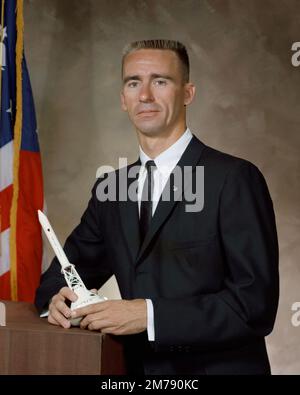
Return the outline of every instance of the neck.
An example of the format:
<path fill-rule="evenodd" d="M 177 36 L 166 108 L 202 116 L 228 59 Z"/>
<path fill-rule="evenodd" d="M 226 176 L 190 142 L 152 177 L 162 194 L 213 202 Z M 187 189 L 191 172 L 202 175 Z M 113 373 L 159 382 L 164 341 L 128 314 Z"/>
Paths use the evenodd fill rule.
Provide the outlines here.
<path fill-rule="evenodd" d="M 161 153 L 166 150 L 178 140 L 184 133 L 186 129 L 186 126 L 181 126 L 181 127 L 169 133 L 168 132 L 157 135 L 151 136 L 143 134 L 139 131 L 137 131 L 139 143 L 146 155 L 150 157 L 151 159 L 155 159 Z"/>

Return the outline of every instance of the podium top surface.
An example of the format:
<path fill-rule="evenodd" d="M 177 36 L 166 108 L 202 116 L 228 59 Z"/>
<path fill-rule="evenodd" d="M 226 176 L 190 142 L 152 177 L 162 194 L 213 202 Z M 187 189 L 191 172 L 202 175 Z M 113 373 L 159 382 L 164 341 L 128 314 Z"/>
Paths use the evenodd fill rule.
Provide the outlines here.
<path fill-rule="evenodd" d="M 81 328 L 71 327 L 70 329 L 66 329 L 55 325 L 50 324 L 46 318 L 40 318 L 38 313 L 34 305 L 26 302 L 16 302 L 0 300 L 0 302 L 4 304 L 6 309 L 6 326 L 0 327 L 0 331 L 3 328 L 26 330 L 40 330 L 52 332 L 56 332 L 73 335 L 77 333 L 81 335 L 92 336 L 99 336 L 97 337 L 106 336 L 99 332 L 80 329 Z"/>

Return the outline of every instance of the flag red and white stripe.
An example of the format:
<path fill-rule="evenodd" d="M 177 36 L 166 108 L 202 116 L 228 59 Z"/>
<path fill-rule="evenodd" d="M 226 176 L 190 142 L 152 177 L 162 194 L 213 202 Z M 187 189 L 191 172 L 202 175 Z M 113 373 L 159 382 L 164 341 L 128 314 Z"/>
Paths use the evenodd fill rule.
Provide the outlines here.
<path fill-rule="evenodd" d="M 33 302 L 36 289 L 39 283 L 41 271 L 43 252 L 42 234 L 37 214 L 38 209 L 43 210 L 44 202 L 42 168 L 37 135 L 37 130 L 32 92 L 23 49 L 23 0 L 1 0 L 1 50 L 0 54 L 1 66 L 0 71 L 1 75 L 0 152 L 0 236 L 1 243 L 0 260 L 0 299 Z"/>

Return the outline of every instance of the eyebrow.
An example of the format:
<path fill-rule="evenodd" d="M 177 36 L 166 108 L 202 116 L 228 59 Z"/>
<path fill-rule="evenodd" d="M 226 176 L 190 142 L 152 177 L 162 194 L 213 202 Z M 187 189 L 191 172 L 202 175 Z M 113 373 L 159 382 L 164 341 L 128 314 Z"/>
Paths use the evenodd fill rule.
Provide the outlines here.
<path fill-rule="evenodd" d="M 161 78 L 166 79 L 171 81 L 175 81 L 174 80 L 171 76 L 164 74 L 159 74 L 153 73 L 152 75 L 151 73 L 150 79 L 152 80 L 157 78 Z M 124 85 L 129 81 L 131 80 L 136 81 L 140 81 L 143 79 L 138 75 L 130 75 L 132 76 L 128 76 L 123 79 L 123 83 Z"/>

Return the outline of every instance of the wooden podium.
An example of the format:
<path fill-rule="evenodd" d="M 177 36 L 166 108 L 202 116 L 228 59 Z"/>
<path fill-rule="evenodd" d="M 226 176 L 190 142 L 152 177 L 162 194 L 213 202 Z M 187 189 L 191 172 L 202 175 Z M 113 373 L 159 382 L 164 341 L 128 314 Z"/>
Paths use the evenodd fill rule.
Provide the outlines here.
<path fill-rule="evenodd" d="M 52 375 L 96 375 L 125 374 L 125 368 L 122 345 L 116 337 L 77 328 L 66 329 L 49 324 L 46 318 L 39 317 L 34 305 L 22 302 L 12 302 L 2 301 L 6 311 L 6 326 L 0 326 L 0 375 L 18 374 L 29 375 L 33 374 Z M 3 316 L 0 324 L 4 324 Z"/>

